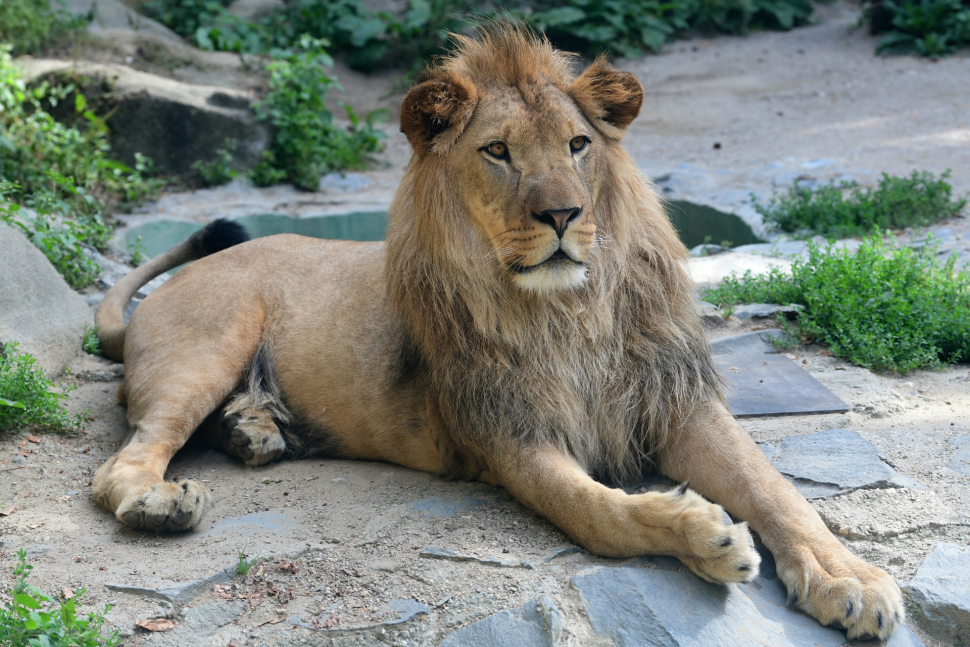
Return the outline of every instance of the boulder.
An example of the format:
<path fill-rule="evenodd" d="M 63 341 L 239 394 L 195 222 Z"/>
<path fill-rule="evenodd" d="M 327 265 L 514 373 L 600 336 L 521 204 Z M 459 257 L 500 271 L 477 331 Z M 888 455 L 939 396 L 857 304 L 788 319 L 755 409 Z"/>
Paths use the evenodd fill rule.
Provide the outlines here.
<path fill-rule="evenodd" d="M 25 59 L 20 62 L 24 69 L 26 82 L 36 82 L 42 79 L 79 78 L 82 91 L 97 114 L 113 113 L 107 123 L 111 130 L 110 139 L 113 157 L 129 165 L 135 164 L 135 152 L 147 155 L 164 173 L 184 176 L 193 175 L 192 164 L 199 160 L 214 161 L 218 149 L 225 148 L 227 138 L 237 140 L 232 166 L 241 170 L 255 165 L 272 140 L 267 124 L 257 122 L 251 108 L 252 100 L 249 94 L 233 89 L 184 83 L 118 65 L 43 59 Z"/>
<path fill-rule="evenodd" d="M 119 0 L 50 0 L 53 8 L 64 8 L 73 15 L 82 16 L 92 15 L 92 19 L 88 26 L 88 31 L 94 33 L 105 30 L 122 29 L 154 35 L 173 42 L 181 42 L 181 37 L 169 28 L 158 22 L 141 14 L 136 8 L 129 6 Z"/>
<path fill-rule="evenodd" d="M 751 319 L 762 318 L 773 318 L 779 312 L 785 314 L 786 318 L 793 319 L 804 307 L 796 304 L 788 305 L 757 303 L 734 305 L 731 310 L 731 316 L 743 321 Z"/>
<path fill-rule="evenodd" d="M 708 327 L 716 327 L 724 325 L 726 322 L 719 308 L 715 305 L 705 301 L 695 301 L 696 309 L 702 320 Z"/>
<path fill-rule="evenodd" d="M 49 376 L 57 376 L 82 350 L 82 341 L 85 324 L 93 324 L 93 313 L 84 298 L 70 288 L 44 255 L 18 230 L 0 222 L 0 342 L 19 342 L 18 352 L 30 353 Z"/>
<path fill-rule="evenodd" d="M 451 633 L 440 643 L 440 647 L 516 647 L 528 645 L 530 647 L 554 647 L 561 638 L 565 624 L 564 616 L 551 599 L 544 596 L 536 600 L 533 600 L 518 608 L 493 614 Z"/>
<path fill-rule="evenodd" d="M 909 613 L 927 633 L 944 642 L 959 647 L 970 647 L 970 549 L 939 541 L 917 571 L 916 575 L 906 588 Z"/>

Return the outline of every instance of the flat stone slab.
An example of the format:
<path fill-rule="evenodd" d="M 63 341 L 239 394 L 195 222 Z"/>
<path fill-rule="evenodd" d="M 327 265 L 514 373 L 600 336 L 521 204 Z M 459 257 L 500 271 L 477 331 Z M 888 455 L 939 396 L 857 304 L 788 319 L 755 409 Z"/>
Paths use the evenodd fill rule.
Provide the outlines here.
<path fill-rule="evenodd" d="M 887 642 L 885 647 L 926 647 L 925 643 L 908 627 L 904 625 L 897 629 Z"/>
<path fill-rule="evenodd" d="M 786 607 L 786 591 L 776 574 L 771 556 L 764 552 L 761 575 L 749 585 L 716 585 L 703 581 L 691 572 L 632 567 L 598 567 L 584 570 L 570 580 L 581 596 L 590 624 L 597 635 L 612 639 L 617 647 L 791 647 L 842 647 L 846 641 L 842 632 L 820 626 L 813 618 Z"/>
<path fill-rule="evenodd" d="M 847 412 L 850 407 L 786 356 L 778 355 L 755 354 L 751 355 L 714 355 L 714 362 L 726 383 L 725 394 L 731 413 L 740 418 L 751 417 L 832 413 Z"/>
<path fill-rule="evenodd" d="M 832 532 L 849 540 L 867 540 L 881 542 L 905 534 L 943 527 L 960 521 L 956 512 L 931 490 L 908 489 L 864 489 L 829 499 L 815 501 L 813 505 Z"/>
<path fill-rule="evenodd" d="M 474 562 L 485 565 L 503 567 L 536 569 L 533 562 L 518 560 L 504 560 L 500 558 L 492 556 L 477 556 L 457 553 L 448 548 L 438 547 L 426 547 L 419 552 L 419 556 L 423 558 L 444 560 L 460 562 Z"/>
<path fill-rule="evenodd" d="M 548 597 L 543 596 L 516 609 L 499 612 L 468 625 L 450 634 L 440 643 L 440 647 L 554 647 L 561 637 L 565 623 L 563 614 Z"/>
<path fill-rule="evenodd" d="M 712 355 L 723 355 L 770 354 L 775 354 L 779 352 L 778 348 L 774 345 L 773 340 L 781 340 L 784 336 L 784 332 L 779 329 L 770 329 L 761 331 L 751 332 L 713 340 L 711 343 Z"/>
<path fill-rule="evenodd" d="M 950 443 L 955 447 L 955 451 L 952 455 L 951 460 L 947 463 L 947 467 L 962 474 L 970 475 L 970 435 L 966 436 L 961 436 L 950 439 Z"/>
<path fill-rule="evenodd" d="M 961 647 L 970 646 L 970 549 L 939 541 L 917 571 L 916 575 L 906 588 L 908 607 L 911 616 L 928 633 L 944 642 Z"/>
<path fill-rule="evenodd" d="M 187 609 L 175 628 L 169 631 L 158 633 L 144 633 L 143 642 L 160 647 L 184 647 L 188 645 L 212 645 L 229 644 L 231 639 L 236 639 L 239 644 L 243 644 L 245 629 L 232 623 L 242 615 L 243 603 L 220 601 L 200 605 Z"/>
<path fill-rule="evenodd" d="M 842 429 L 833 429 L 812 434 L 788 437 L 774 443 L 760 443 L 760 447 L 779 471 L 793 480 L 797 489 L 808 499 L 821 498 L 863 489 L 901 488 L 926 489 L 923 485 L 911 478 L 897 472 L 885 462 L 885 456 L 872 444 L 854 432 Z"/>
<path fill-rule="evenodd" d="M 132 585 L 121 583 L 105 583 L 105 588 L 115 591 L 133 594 L 169 602 L 173 604 L 187 604 L 204 591 L 210 589 L 212 585 L 228 582 L 235 576 L 234 568 L 227 568 L 207 577 L 186 582 L 173 582 L 160 580 L 140 585 Z"/>

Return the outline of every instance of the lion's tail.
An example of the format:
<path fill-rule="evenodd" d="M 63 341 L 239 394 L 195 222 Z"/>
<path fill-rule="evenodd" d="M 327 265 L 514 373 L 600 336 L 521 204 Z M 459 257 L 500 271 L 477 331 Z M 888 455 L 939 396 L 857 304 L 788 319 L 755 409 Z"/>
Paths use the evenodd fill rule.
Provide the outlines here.
<path fill-rule="evenodd" d="M 96 326 L 104 355 L 116 361 L 123 361 L 124 340 L 127 326 L 123 318 L 124 310 L 131 299 L 143 285 L 165 272 L 186 263 L 220 251 L 251 239 L 242 225 L 226 219 L 218 219 L 209 223 L 201 230 L 124 276 L 107 293 L 98 308 L 96 315 Z"/>

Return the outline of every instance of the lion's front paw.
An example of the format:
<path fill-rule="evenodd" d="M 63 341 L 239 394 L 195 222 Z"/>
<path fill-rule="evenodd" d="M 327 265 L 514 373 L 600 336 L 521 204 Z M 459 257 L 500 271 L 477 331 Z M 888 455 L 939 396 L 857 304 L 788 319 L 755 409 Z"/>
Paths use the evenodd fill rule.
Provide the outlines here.
<path fill-rule="evenodd" d="M 135 530 L 157 532 L 170 532 L 192 530 L 211 506 L 211 498 L 206 488 L 189 479 L 177 482 L 160 482 L 151 489 L 139 495 L 128 497 L 115 512 L 117 518 L 125 524 Z"/>
<path fill-rule="evenodd" d="M 221 421 L 221 437 L 223 446 L 227 452 L 244 460 L 247 466 L 253 467 L 265 464 L 282 456 L 286 446 L 278 427 L 269 413 L 261 409 L 245 409 L 239 412 L 226 415 Z"/>
<path fill-rule="evenodd" d="M 840 544 L 833 540 L 795 547 L 785 555 L 776 556 L 778 574 L 788 589 L 790 604 L 814 617 L 824 625 L 845 629 L 849 639 L 886 638 L 903 622 L 904 612 L 901 593 L 893 578 L 883 570 L 865 563 Z"/>
<path fill-rule="evenodd" d="M 683 555 L 677 555 L 691 570 L 704 579 L 716 583 L 752 581 L 758 574 L 761 558 L 756 550 L 746 523 L 733 524 L 721 506 L 709 502 L 691 490 L 681 487 L 667 494 L 672 497 L 679 497 L 682 509 L 678 517 L 678 524 L 686 540 L 687 545 Z"/>

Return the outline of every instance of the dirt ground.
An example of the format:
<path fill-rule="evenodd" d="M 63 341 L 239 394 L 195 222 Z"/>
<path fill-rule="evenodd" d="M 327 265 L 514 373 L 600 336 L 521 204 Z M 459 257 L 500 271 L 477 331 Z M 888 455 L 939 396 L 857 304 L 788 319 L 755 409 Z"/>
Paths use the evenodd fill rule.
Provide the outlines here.
<path fill-rule="evenodd" d="M 109 625 L 127 636 L 125 644 L 165 644 L 165 633 L 151 635 L 133 626 L 137 620 L 170 617 L 181 625 L 206 627 L 189 645 L 283 645 L 434 644 L 452 628 L 547 594 L 568 617 L 564 645 L 598 645 L 568 578 L 589 565 L 614 562 L 579 553 L 554 554 L 570 542 L 549 524 L 510 500 L 503 490 L 480 484 L 455 483 L 388 464 L 323 460 L 282 462 L 253 470 L 217 451 L 189 447 L 174 459 L 167 477 L 196 479 L 210 487 L 216 505 L 197 532 L 170 537 L 128 531 L 91 500 L 89 482 L 94 470 L 117 449 L 126 432 L 125 411 L 114 399 L 118 383 L 108 362 L 87 358 L 73 369 L 70 409 L 90 412 L 86 433 L 71 437 L 43 436 L 37 444 L 20 434 L 0 439 L 0 513 L 0 562 L 12 564 L 16 548 L 28 548 L 33 583 L 50 592 L 85 586 L 87 609 L 113 602 Z M 820 8 L 821 24 L 791 32 L 680 42 L 667 47 L 662 55 L 620 63 L 642 79 L 648 96 L 641 117 L 631 128 L 626 145 L 651 176 L 687 163 L 717 175 L 724 187 L 767 192 L 778 187 L 777 175 L 818 159 L 833 159 L 826 173 L 866 170 L 907 174 L 914 168 L 957 172 L 950 180 L 960 193 L 970 190 L 970 85 L 970 57 L 959 56 L 939 61 L 874 57 L 875 40 L 851 28 L 856 15 L 850 4 Z M 970 366 L 898 376 L 877 374 L 848 364 L 815 346 L 789 351 L 804 368 L 853 408 L 846 414 L 743 420 L 757 442 L 836 428 L 853 430 L 878 447 L 897 470 L 928 486 L 929 492 L 868 491 L 840 503 L 814 502 L 851 550 L 907 582 L 936 541 L 970 544 L 970 463 L 961 474 L 955 455 L 970 439 Z M 392 75 L 372 79 L 341 70 L 347 101 L 366 107 L 395 106 Z M 382 168 L 365 174 L 386 194 L 400 177 L 408 153 L 403 139 L 392 126 Z M 428 609 L 418 622 L 378 625 L 391 616 L 384 604 L 410 598 Z M 505 561 L 504 566 L 423 558 L 420 550 L 432 546 Z M 167 588 L 212 576 L 216 578 L 171 604 L 148 592 L 117 587 Z M 236 566 L 239 552 L 262 559 L 245 578 L 218 577 L 219 571 Z M 947 224 L 970 252 L 970 229 L 964 218 Z M 915 519 L 896 534 L 879 529 L 902 517 Z M 194 82 L 206 82 L 216 68 L 196 64 Z M 712 330 L 713 337 L 744 331 L 740 323 Z M 183 66 L 167 63 L 173 76 Z"/>

